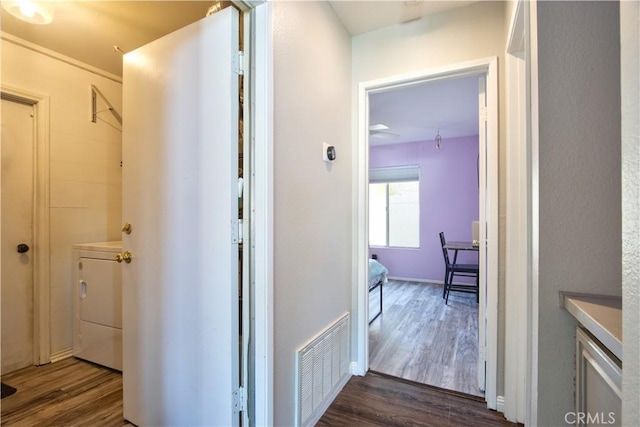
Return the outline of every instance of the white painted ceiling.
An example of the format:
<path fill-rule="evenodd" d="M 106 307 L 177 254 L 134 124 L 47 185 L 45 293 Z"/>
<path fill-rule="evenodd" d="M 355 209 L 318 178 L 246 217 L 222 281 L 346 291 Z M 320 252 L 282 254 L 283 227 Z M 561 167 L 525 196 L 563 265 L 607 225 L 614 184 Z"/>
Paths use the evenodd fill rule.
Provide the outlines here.
<path fill-rule="evenodd" d="M 164 35 L 204 17 L 208 9 L 214 2 L 208 1 L 70 1 L 59 0 L 42 2 L 53 9 L 54 18 L 52 23 L 45 25 L 35 25 L 26 23 L 14 17 L 2 9 L 0 20 L 2 31 L 117 75 L 122 76 L 122 54 L 113 50 L 113 45 L 119 46 L 123 51 L 128 52 Z"/>
<path fill-rule="evenodd" d="M 369 98 L 370 114 L 370 125 L 385 124 L 389 129 L 370 132 L 370 142 L 371 146 L 422 141 L 433 141 L 438 131 L 442 139 L 442 144 L 446 144 L 448 140 L 459 137 L 477 135 L 479 130 L 478 119 L 479 115 L 478 96 L 478 75 L 423 83 L 380 93 L 371 94 Z"/>
<path fill-rule="evenodd" d="M 425 16 L 468 5 L 474 2 L 458 0 L 448 1 L 439 0 L 433 1 L 409 0 L 378 1 L 346 0 L 335 0 L 330 2 L 334 10 L 351 35 L 358 35 L 392 25 L 414 21 Z"/>
<path fill-rule="evenodd" d="M 50 0 L 45 2 L 53 9 L 54 21 L 47 25 L 26 24 L 2 10 L 0 17 L 2 31 L 117 75 L 122 76 L 122 54 L 114 50 L 114 45 L 127 52 L 202 18 L 214 1 L 119 1 L 115 0 L 81 1 Z M 383 123 L 391 128 L 387 131 L 401 136 L 392 139 L 371 138 L 372 145 L 432 139 L 439 127 L 443 140 L 458 136 L 477 134 L 477 81 L 463 80 L 445 80 L 377 94 L 371 97 L 371 123 Z M 427 15 L 467 5 L 473 1 L 337 1 L 329 2 L 351 36 L 414 20 Z"/>

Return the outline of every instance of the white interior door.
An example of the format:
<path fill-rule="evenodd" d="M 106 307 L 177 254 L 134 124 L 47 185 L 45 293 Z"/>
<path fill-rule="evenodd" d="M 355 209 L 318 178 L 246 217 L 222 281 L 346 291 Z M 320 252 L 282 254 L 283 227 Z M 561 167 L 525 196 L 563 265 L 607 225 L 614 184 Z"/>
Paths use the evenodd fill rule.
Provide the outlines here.
<path fill-rule="evenodd" d="M 478 327 L 478 385 L 480 390 L 485 391 L 486 375 L 486 355 L 487 341 L 486 337 L 487 319 L 487 280 L 488 276 L 487 247 L 487 192 L 487 131 L 488 133 L 487 112 L 486 75 L 482 75 L 479 79 L 479 185 L 481 189 L 480 194 L 486 197 L 479 197 L 479 263 L 480 269 L 479 286 Z"/>
<path fill-rule="evenodd" d="M 33 262 L 32 258 L 33 220 L 34 133 L 33 106 L 2 99 L 1 104 L 1 114 L 2 128 L 0 141 L 1 153 L 1 232 L 1 327 L 2 375 L 34 363 L 33 334 Z"/>
<path fill-rule="evenodd" d="M 124 418 L 138 425 L 237 425 L 239 417 L 234 407 L 234 393 L 239 385 L 238 260 L 238 184 L 238 76 L 233 66 L 238 48 L 238 11 L 228 8 L 124 55 L 123 87 L 123 220 L 132 224 L 131 234 L 123 234 L 123 253 L 132 253 L 131 263 L 123 262 L 123 362 Z"/>

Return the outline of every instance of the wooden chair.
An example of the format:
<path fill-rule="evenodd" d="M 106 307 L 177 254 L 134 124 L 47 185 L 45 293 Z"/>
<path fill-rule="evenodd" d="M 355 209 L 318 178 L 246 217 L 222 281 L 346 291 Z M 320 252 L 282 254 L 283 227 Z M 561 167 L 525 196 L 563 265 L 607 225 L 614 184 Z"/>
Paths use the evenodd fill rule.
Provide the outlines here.
<path fill-rule="evenodd" d="M 445 277 L 443 289 L 443 297 L 445 300 L 445 304 L 448 304 L 449 292 L 454 291 L 472 293 L 476 293 L 476 302 L 479 302 L 479 289 L 478 285 L 479 269 L 479 264 L 461 264 L 457 262 L 458 251 L 456 250 L 454 254 L 453 262 L 450 261 L 449 253 L 446 247 L 446 242 L 444 232 L 440 232 L 439 235 L 442 248 L 445 265 Z M 454 276 L 475 277 L 475 284 L 471 285 L 454 285 L 453 280 Z"/>

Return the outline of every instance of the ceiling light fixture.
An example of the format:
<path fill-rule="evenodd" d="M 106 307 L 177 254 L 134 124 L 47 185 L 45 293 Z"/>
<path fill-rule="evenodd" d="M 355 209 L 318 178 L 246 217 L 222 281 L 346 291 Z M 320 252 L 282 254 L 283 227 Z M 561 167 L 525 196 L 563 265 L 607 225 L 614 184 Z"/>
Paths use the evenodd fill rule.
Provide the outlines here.
<path fill-rule="evenodd" d="M 51 8 L 45 5 L 44 2 L 38 2 L 31 0 L 3 0 L 1 3 L 3 9 L 15 17 L 23 21 L 28 23 L 42 25 L 51 23 L 53 20 L 53 14 Z"/>
<path fill-rule="evenodd" d="M 437 149 L 439 149 L 441 148 L 442 138 L 439 132 L 439 128 L 438 130 L 434 140 L 435 141 L 435 145 Z"/>
<path fill-rule="evenodd" d="M 374 124 L 369 126 L 369 130 L 371 131 L 388 130 L 389 128 L 389 127 L 381 123 L 377 123 L 379 124 Z"/>

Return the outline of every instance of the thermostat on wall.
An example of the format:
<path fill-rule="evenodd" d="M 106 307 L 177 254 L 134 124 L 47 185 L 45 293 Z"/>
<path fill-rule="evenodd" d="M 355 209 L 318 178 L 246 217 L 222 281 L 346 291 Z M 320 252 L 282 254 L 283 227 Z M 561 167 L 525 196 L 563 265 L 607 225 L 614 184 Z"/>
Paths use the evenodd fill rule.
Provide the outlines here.
<path fill-rule="evenodd" d="M 336 151 L 334 146 L 326 143 L 323 143 L 323 159 L 325 162 L 332 163 L 336 158 Z"/>

